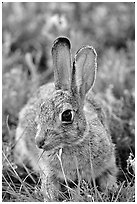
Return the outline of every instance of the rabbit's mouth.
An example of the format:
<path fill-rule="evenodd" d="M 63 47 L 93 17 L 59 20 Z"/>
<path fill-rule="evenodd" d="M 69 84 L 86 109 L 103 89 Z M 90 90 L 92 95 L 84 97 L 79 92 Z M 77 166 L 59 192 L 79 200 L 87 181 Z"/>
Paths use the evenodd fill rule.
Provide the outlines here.
<path fill-rule="evenodd" d="M 58 150 L 64 146 L 62 145 L 59 143 L 60 144 L 55 144 L 54 142 L 50 143 L 45 143 L 45 145 L 43 147 L 44 151 Z"/>
<path fill-rule="evenodd" d="M 46 145 L 43 147 L 44 151 L 49 151 L 53 149 L 54 148 L 53 145 Z"/>

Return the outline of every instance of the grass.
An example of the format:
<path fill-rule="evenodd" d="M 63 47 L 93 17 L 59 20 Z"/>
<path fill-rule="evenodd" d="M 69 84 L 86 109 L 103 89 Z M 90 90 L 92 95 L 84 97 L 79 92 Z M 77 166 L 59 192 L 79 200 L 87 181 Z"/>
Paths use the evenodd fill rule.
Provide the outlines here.
<path fill-rule="evenodd" d="M 3 156 L 4 160 L 3 163 L 7 163 L 6 164 L 3 169 L 3 173 L 2 177 L 3 187 L 2 198 L 4 202 L 8 201 L 17 202 L 43 202 L 43 195 L 41 194 L 40 187 L 40 181 L 39 176 L 26 166 L 23 167 L 15 166 L 15 164 L 10 162 L 10 161 L 3 151 Z M 85 180 L 81 181 L 80 186 L 74 185 L 78 187 L 78 191 L 69 187 L 67 181 L 65 186 L 67 187 L 69 193 L 67 197 L 65 197 L 65 195 L 61 193 L 62 200 L 64 201 L 83 202 L 135 202 L 135 186 L 134 179 L 135 175 L 133 173 L 132 175 L 132 179 L 131 180 L 126 182 L 127 181 L 119 182 L 118 184 L 118 188 L 113 192 L 109 192 L 106 188 L 106 192 L 99 192 L 95 183 L 94 183 L 93 187 L 91 184 L 84 181 Z M 134 169 L 134 158 L 132 159 L 130 154 L 130 156 L 127 164 L 128 172 L 129 170 L 129 166 Z M 62 164 L 61 159 L 62 158 L 58 155 L 60 163 Z M 63 171 L 63 166 L 61 165 L 62 168 L 62 173 Z M 66 178 L 64 173 L 63 173 L 64 177 Z"/>

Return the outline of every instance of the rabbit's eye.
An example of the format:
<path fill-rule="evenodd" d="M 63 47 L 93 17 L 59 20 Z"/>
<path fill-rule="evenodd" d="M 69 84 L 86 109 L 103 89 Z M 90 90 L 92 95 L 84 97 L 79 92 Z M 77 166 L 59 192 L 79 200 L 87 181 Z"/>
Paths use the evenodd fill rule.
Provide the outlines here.
<path fill-rule="evenodd" d="M 74 114 L 72 110 L 68 109 L 69 110 L 66 110 L 62 113 L 61 118 L 62 123 L 67 123 L 65 124 L 69 123 L 72 123 L 73 121 Z"/>

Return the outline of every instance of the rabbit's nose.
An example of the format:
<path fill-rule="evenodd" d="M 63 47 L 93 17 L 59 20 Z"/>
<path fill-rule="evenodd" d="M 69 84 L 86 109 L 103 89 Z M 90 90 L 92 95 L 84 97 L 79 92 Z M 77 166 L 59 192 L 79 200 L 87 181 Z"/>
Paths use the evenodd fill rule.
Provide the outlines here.
<path fill-rule="evenodd" d="M 37 146 L 38 146 L 38 148 L 42 149 L 43 148 L 45 143 L 45 139 L 41 137 L 36 137 L 35 141 Z"/>

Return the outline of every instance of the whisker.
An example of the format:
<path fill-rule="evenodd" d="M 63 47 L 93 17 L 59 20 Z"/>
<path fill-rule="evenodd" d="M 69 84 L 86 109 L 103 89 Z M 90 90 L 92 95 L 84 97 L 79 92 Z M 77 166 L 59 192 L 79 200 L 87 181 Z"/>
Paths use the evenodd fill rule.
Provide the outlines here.
<path fill-rule="evenodd" d="M 37 163 L 37 165 L 40 160 L 45 151 L 44 148 L 41 154 L 40 154 L 38 158 Z"/>

